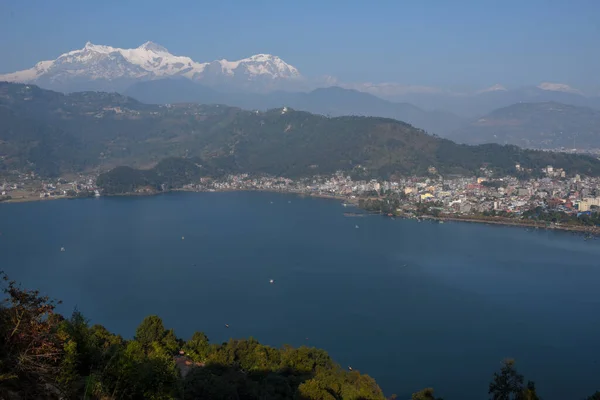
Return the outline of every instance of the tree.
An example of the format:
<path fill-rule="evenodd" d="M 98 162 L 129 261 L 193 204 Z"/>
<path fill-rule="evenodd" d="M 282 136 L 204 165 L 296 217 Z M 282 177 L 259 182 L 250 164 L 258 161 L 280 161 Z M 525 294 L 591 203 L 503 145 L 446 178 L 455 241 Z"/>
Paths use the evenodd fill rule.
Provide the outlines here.
<path fill-rule="evenodd" d="M 512 359 L 505 359 L 503 363 L 500 373 L 494 373 L 493 379 L 489 386 L 489 394 L 492 394 L 491 400 L 539 400 L 535 390 L 535 385 L 533 381 L 528 381 L 527 386 L 523 386 L 524 379 L 523 375 L 519 374 L 514 367 L 515 361 Z"/>
<path fill-rule="evenodd" d="M 585 400 L 600 400 L 600 391 L 596 391 L 592 396 L 587 397 L 587 399 Z"/>
<path fill-rule="evenodd" d="M 55 333 L 61 321 L 61 317 L 54 313 L 55 308 L 58 303 L 45 296 L 40 295 L 39 291 L 23 289 L 14 282 L 9 280 L 5 273 L 0 272 L 0 277 L 8 285 L 3 290 L 5 298 L 0 304 L 0 384 L 10 383 L 22 389 L 24 396 L 34 398 L 38 395 L 49 392 L 48 386 L 53 387 L 60 370 L 59 368 L 64 352 L 64 343 Z"/>
<path fill-rule="evenodd" d="M 117 398 L 150 399 L 171 399 L 177 387 L 179 375 L 171 355 L 167 354 L 157 341 L 151 342 L 150 356 L 139 341 L 130 341 L 119 358 L 117 374 L 118 383 L 113 390 Z"/>
<path fill-rule="evenodd" d="M 159 342 L 165 337 L 166 331 L 162 319 L 155 315 L 152 315 L 147 317 L 141 322 L 136 331 L 135 340 L 142 344 L 143 348 L 148 348 L 152 342 Z"/>
<path fill-rule="evenodd" d="M 434 389 L 432 388 L 427 388 L 412 394 L 411 400 L 443 400 L 440 398 L 436 398 L 434 395 Z"/>
<path fill-rule="evenodd" d="M 331 393 L 330 389 L 324 383 L 320 381 L 315 379 L 311 379 L 299 385 L 298 390 L 298 394 L 297 398 L 300 400 L 338 400 L 335 395 Z"/>
<path fill-rule="evenodd" d="M 210 347 L 208 337 L 202 332 L 196 332 L 192 335 L 191 339 L 186 342 L 183 348 L 187 356 L 196 362 L 202 362 L 207 358 Z"/>
<path fill-rule="evenodd" d="M 168 354 L 172 355 L 177 353 L 181 347 L 180 340 L 176 337 L 173 329 L 169 329 L 165 334 L 161 341 L 161 345 Z"/>
<path fill-rule="evenodd" d="M 536 393 L 535 384 L 533 381 L 528 381 L 527 386 L 524 390 L 523 393 L 523 397 L 522 395 L 523 400 L 540 400 Z"/>
<path fill-rule="evenodd" d="M 78 387 L 77 387 L 79 376 L 77 372 L 78 364 L 77 343 L 72 340 L 68 340 L 64 346 L 64 356 L 60 365 L 60 369 L 57 381 L 60 386 L 63 393 L 69 397 L 78 392 L 77 391 Z"/>

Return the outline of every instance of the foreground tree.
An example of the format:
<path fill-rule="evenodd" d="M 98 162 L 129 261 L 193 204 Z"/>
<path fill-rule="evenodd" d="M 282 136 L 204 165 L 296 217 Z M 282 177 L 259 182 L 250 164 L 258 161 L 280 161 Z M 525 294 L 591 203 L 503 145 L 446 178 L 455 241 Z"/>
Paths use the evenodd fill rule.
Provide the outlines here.
<path fill-rule="evenodd" d="M 147 317 L 141 322 L 136 331 L 135 340 L 141 344 L 145 348 L 149 348 L 152 342 L 160 342 L 164 338 L 166 334 L 166 330 L 164 326 L 163 322 L 161 318 L 155 315 L 152 315 Z"/>
<path fill-rule="evenodd" d="M 412 394 L 411 400 L 442 400 L 444 399 L 435 397 L 433 388 L 427 388 Z"/>
<path fill-rule="evenodd" d="M 40 296 L 39 291 L 23 289 L 13 281 L 9 281 L 4 273 L 0 271 L 0 276 L 7 286 L 3 290 L 5 298 L 0 305 L 0 391 L 18 390 L 26 396 L 33 398 L 44 393 L 60 391 L 55 381 L 59 373 L 60 362 L 63 357 L 65 343 L 55 334 L 62 318 L 54 313 L 57 303 L 46 296 Z"/>
<path fill-rule="evenodd" d="M 191 339 L 187 341 L 183 347 L 183 349 L 186 355 L 196 362 L 204 362 L 209 354 L 210 346 L 208 337 L 202 332 L 195 332 L 191 338 Z"/>
<path fill-rule="evenodd" d="M 535 390 L 535 385 L 533 381 L 528 381 L 527 386 L 523 386 L 524 376 L 518 373 L 514 366 L 515 362 L 513 359 L 506 359 L 503 362 L 500 372 L 494 373 L 493 379 L 489 386 L 489 393 L 491 396 L 491 400 L 539 400 Z"/>

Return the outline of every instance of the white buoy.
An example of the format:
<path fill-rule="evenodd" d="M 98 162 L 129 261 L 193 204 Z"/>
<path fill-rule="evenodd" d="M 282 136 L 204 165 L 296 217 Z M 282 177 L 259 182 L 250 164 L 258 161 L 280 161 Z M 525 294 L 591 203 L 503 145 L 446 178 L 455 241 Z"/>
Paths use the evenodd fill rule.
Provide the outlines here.
<path fill-rule="evenodd" d="M 272 279 L 270 279 L 269 283 L 272 284 L 274 284 L 274 280 Z"/>
<path fill-rule="evenodd" d="M 358 229 L 360 227 L 357 225 L 355 225 L 355 228 Z"/>
<path fill-rule="evenodd" d="M 65 248 L 63 247 L 61 247 L 60 251 L 63 252 L 65 251 Z"/>
<path fill-rule="evenodd" d="M 184 240 L 185 239 L 183 235 L 181 239 Z"/>

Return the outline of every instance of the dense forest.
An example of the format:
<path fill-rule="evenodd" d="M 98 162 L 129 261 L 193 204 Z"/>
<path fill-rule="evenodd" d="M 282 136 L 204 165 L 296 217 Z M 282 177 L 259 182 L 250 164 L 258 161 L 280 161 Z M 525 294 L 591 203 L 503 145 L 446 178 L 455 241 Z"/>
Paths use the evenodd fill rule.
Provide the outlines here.
<path fill-rule="evenodd" d="M 55 312 L 56 302 L 34 290 L 24 289 L 1 272 L 4 299 L 0 305 L 0 399 L 196 399 L 225 400 L 259 399 L 330 400 L 387 400 L 373 378 L 355 371 L 346 371 L 334 362 L 324 350 L 306 347 L 294 348 L 288 346 L 278 349 L 263 345 L 254 339 L 231 340 L 221 344 L 212 344 L 203 332 L 196 332 L 186 342 L 176 336 L 173 330 L 165 328 L 161 319 L 153 315 L 144 319 L 138 327 L 132 341 L 111 333 L 101 325 L 90 325 L 81 312 L 76 309 L 68 319 Z M 489 395 L 492 400 L 538 400 L 535 384 L 518 373 L 513 360 L 505 360 L 500 370 L 491 376 Z M 431 387 L 412 394 L 412 400 L 439 400 Z M 599 391 L 587 400 L 600 400 Z"/>
<path fill-rule="evenodd" d="M 114 93 L 88 92 L 65 94 L 44 90 L 32 85 L 0 83 L 0 171 L 13 169 L 32 170 L 43 176 L 56 176 L 67 172 L 105 170 L 124 165 L 134 168 L 149 167 L 166 158 L 177 157 L 203 160 L 202 164 L 218 166 L 220 170 L 254 174 L 267 174 L 290 177 L 332 173 L 338 170 L 352 170 L 360 166 L 366 177 L 389 177 L 393 175 L 424 175 L 432 165 L 442 174 L 476 174 L 483 165 L 501 174 L 513 173 L 515 164 L 535 170 L 549 164 L 573 174 L 600 176 L 600 160 L 586 156 L 524 150 L 511 146 L 488 144 L 477 146 L 460 145 L 431 135 L 406 123 L 386 118 L 347 116 L 332 118 L 286 108 L 264 111 L 248 111 L 221 105 L 180 104 L 163 106 L 147 105 Z"/>

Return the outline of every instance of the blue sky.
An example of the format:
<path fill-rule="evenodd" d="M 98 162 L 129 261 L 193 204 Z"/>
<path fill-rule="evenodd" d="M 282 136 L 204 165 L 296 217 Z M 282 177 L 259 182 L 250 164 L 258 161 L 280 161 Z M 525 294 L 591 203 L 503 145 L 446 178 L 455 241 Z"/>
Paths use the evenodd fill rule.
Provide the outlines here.
<path fill-rule="evenodd" d="M 474 88 L 500 83 L 511 87 L 548 81 L 566 83 L 581 88 L 600 87 L 600 0 L 543 1 L 539 0 L 468 0 L 360 1 L 356 0 L 246 1 L 211 0 L 207 1 L 164 1 L 0 0 L 0 73 L 29 68 L 39 60 L 52 59 L 67 51 L 83 47 L 86 41 L 118 47 L 136 47 L 148 40 L 161 44 L 175 54 L 189 56 L 198 61 L 226 58 L 232 60 L 258 53 L 271 53 L 279 56 L 308 76 L 333 75 L 346 82 L 396 82 L 406 84 Z"/>

